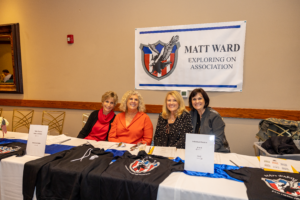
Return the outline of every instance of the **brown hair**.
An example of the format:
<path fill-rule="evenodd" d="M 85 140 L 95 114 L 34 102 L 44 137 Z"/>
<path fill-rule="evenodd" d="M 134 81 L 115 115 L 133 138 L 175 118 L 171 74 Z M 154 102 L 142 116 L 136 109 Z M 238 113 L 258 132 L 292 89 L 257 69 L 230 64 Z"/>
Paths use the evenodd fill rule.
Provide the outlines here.
<path fill-rule="evenodd" d="M 113 98 L 114 100 L 114 102 L 115 106 L 118 102 L 118 96 L 115 92 L 111 91 L 109 91 L 105 93 L 102 95 L 102 103 L 105 103 L 103 102 L 109 98 Z"/>
<path fill-rule="evenodd" d="M 206 92 L 201 88 L 197 88 L 195 89 L 190 93 L 189 98 L 189 106 L 193 111 L 194 109 L 194 108 L 192 104 L 192 98 L 196 96 L 199 93 L 201 93 L 204 99 L 205 103 L 204 108 L 207 108 L 209 106 L 209 102 L 210 102 L 209 98 Z"/>

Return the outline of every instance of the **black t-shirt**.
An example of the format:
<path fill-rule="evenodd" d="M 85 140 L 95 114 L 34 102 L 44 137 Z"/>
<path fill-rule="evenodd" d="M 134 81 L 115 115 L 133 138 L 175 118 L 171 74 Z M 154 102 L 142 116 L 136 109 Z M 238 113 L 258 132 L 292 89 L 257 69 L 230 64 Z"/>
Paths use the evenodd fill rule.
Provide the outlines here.
<path fill-rule="evenodd" d="M 23 184 L 23 191 L 24 199 L 32 199 L 34 189 L 34 185 L 36 185 L 36 193 L 37 199 L 45 200 L 60 199 L 80 199 L 80 189 L 81 181 L 89 172 L 95 168 L 101 173 L 106 169 L 113 158 L 113 153 L 105 152 L 103 149 L 95 148 L 91 145 L 82 145 L 84 146 L 75 147 L 71 149 L 48 156 L 32 161 L 26 163 L 24 167 Z"/>
<path fill-rule="evenodd" d="M 273 154 L 299 154 L 300 152 L 300 151 L 295 144 L 292 138 L 291 137 L 283 136 L 272 136 L 272 137 L 268 139 L 263 143 L 262 143 L 261 147 L 263 147 L 268 153 Z"/>
<path fill-rule="evenodd" d="M 4 158 L 10 157 L 10 156 L 14 155 L 21 156 L 25 154 L 26 148 L 26 144 L 18 142 L 11 142 L 13 143 L 1 144 L 0 145 L 0 160 Z"/>
<path fill-rule="evenodd" d="M 247 188 L 247 195 L 250 200 L 258 200 L 262 199 L 263 200 L 268 199 L 272 200 L 291 199 L 300 199 L 300 174 L 291 173 L 279 172 L 264 171 L 263 169 L 255 168 L 250 168 L 244 167 L 246 168 L 241 168 L 237 170 L 224 170 L 232 177 L 244 181 Z"/>
<path fill-rule="evenodd" d="M 81 199 L 125 200 L 156 200 L 159 184 L 173 172 L 184 170 L 184 165 L 181 161 L 177 163 L 165 157 L 152 155 L 147 155 L 146 151 L 142 151 L 137 155 L 132 155 L 127 151 L 113 163 L 101 174 L 97 168 L 91 171 L 88 175 L 85 180 L 82 181 L 82 194 Z"/>

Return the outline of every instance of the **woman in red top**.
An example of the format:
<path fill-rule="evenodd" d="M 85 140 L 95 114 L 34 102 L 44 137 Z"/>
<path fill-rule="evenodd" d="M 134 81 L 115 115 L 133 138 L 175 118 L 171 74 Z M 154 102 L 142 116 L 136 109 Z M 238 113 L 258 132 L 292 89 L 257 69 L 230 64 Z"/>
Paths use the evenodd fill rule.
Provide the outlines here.
<path fill-rule="evenodd" d="M 107 91 L 102 97 L 102 109 L 100 110 L 93 111 L 89 117 L 86 124 L 80 132 L 77 138 L 82 138 L 86 139 L 99 141 L 103 141 L 107 140 L 108 133 L 111 127 L 111 123 L 114 121 L 115 115 L 115 114 L 113 110 L 118 101 L 118 97 L 116 93 L 111 91 Z"/>
<path fill-rule="evenodd" d="M 112 125 L 111 129 L 109 133 L 108 140 L 112 142 L 123 142 L 132 144 L 136 144 L 140 141 L 146 141 L 149 146 L 152 140 L 153 134 L 153 126 L 151 121 L 148 115 L 144 113 L 145 109 L 145 105 L 144 104 L 143 99 L 139 92 L 131 90 L 125 93 L 122 98 L 122 101 L 120 105 L 120 110 L 125 111 L 118 114 L 115 119 Z"/>

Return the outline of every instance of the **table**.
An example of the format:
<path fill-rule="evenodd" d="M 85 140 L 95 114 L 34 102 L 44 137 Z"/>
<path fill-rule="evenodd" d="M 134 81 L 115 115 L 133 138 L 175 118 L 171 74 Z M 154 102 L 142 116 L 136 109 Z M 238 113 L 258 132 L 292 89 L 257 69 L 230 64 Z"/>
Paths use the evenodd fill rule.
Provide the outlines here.
<path fill-rule="evenodd" d="M 168 199 L 175 200 L 183 200 L 190 199 L 188 200 L 209 199 L 224 199 L 229 200 L 244 199 L 248 199 L 244 183 L 224 179 L 190 176 L 180 172 L 174 172 L 160 184 L 157 199 L 162 200 Z M 0 200 L 18 200 L 23 199 L 22 192 L 22 181 L 24 164 L 27 162 L 39 158 L 33 156 L 25 155 L 22 157 L 18 157 L 14 156 L 1 160 L 0 165 Z M 259 168 L 259 162 L 256 156 L 248 156 L 232 153 L 224 154 L 226 153 L 214 153 L 214 160 L 216 164 L 223 164 L 232 165 L 230 160 L 234 161 L 237 165 L 242 166 L 255 167 Z M 11 139 L 23 139 L 27 140 L 28 134 L 12 132 L 8 132 L 5 137 Z M 87 142 L 87 140 L 74 138 L 62 144 L 76 146 L 81 145 Z M 297 171 L 300 171 L 300 162 L 290 160 L 290 162 Z M 184 155 L 182 149 L 176 153 L 182 156 Z"/>

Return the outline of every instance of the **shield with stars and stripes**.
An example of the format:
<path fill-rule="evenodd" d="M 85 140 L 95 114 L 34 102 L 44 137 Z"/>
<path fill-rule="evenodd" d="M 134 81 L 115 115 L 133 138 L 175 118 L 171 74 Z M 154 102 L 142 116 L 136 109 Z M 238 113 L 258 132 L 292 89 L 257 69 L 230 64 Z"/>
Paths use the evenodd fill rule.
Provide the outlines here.
<path fill-rule="evenodd" d="M 160 58 L 163 56 L 161 56 L 164 52 L 166 43 L 164 43 L 160 41 L 157 42 L 153 44 L 152 43 L 152 48 L 154 48 L 158 51 L 151 49 L 150 45 L 146 45 L 140 44 L 140 48 L 142 52 L 142 56 L 141 61 L 144 69 L 147 74 L 151 77 L 157 80 L 161 80 L 167 77 L 172 74 L 176 67 L 178 56 L 178 49 L 180 45 L 178 41 L 173 47 L 169 57 L 167 59 L 163 60 Z"/>
<path fill-rule="evenodd" d="M 269 187 L 279 192 L 294 196 L 299 197 L 300 195 L 300 183 L 298 182 L 289 181 L 279 178 L 281 179 L 276 179 L 262 178 L 262 179 L 267 185 Z"/>

